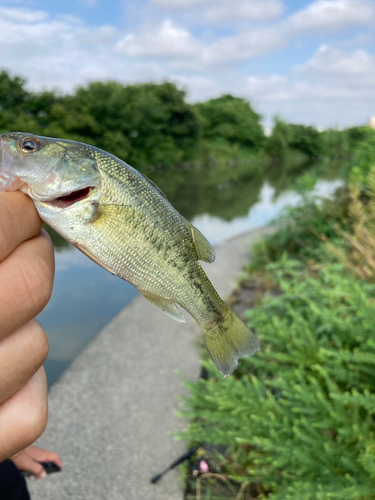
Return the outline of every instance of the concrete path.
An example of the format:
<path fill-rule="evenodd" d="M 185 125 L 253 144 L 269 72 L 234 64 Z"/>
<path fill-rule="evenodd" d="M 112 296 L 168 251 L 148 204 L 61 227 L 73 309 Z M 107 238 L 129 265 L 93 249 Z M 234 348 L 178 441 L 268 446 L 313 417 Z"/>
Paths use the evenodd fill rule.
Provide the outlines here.
<path fill-rule="evenodd" d="M 177 470 L 170 472 L 156 485 L 150 484 L 150 478 L 162 470 L 186 450 L 186 443 L 174 440 L 170 433 L 184 428 L 187 422 L 175 415 L 179 405 L 178 395 L 185 393 L 178 370 L 191 380 L 198 379 L 200 368 L 198 349 L 199 329 L 186 312 L 186 324 L 180 324 L 169 318 L 140 296 L 120 313 L 113 320 L 72 364 L 50 391 L 50 417 L 48 427 L 38 444 L 60 453 L 64 464 L 63 472 L 52 475 L 46 480 L 29 482 L 32 500 L 181 500 L 183 493 Z M 270 232 L 270 228 L 263 228 L 232 239 L 218 246 L 216 262 L 203 266 L 221 297 L 229 296 L 242 267 L 249 259 L 249 248 L 263 234 Z"/>

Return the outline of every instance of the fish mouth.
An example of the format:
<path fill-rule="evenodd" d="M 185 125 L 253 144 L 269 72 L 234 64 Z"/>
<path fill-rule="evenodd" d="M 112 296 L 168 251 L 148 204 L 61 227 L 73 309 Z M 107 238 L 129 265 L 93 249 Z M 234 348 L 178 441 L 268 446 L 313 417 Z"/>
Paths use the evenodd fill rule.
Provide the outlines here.
<path fill-rule="evenodd" d="M 59 197 L 52 200 L 45 201 L 44 203 L 48 203 L 48 204 L 61 209 L 65 209 L 70 207 L 75 204 L 87 198 L 91 193 L 94 188 L 95 187 L 89 186 L 76 191 L 67 194 Z"/>

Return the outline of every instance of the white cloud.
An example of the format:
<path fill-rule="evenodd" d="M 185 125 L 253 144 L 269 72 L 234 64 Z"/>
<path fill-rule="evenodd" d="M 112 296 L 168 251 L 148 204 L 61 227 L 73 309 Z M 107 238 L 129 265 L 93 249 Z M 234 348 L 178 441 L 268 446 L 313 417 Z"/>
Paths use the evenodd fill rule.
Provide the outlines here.
<path fill-rule="evenodd" d="M 370 0 L 317 0 L 306 7 L 273 25 L 247 31 L 235 36 L 219 39 L 206 49 L 206 62 L 220 62 L 253 58 L 282 49 L 295 38 L 300 37 L 302 33 L 322 31 L 332 33 L 342 29 L 360 24 L 371 24 L 375 19 L 375 2 Z M 229 10 L 232 6 L 226 2 L 224 7 Z M 220 4 L 215 9 L 221 9 Z"/>
<path fill-rule="evenodd" d="M 317 100 L 324 101 L 340 100 L 353 98 L 353 94 L 351 90 L 345 87 L 337 88 L 333 88 L 330 86 L 311 84 L 310 82 L 302 81 L 293 82 L 289 80 L 284 88 L 275 88 L 274 91 L 265 96 L 265 99 L 270 102 L 287 102 L 291 103 L 303 100 L 313 102 Z"/>
<path fill-rule="evenodd" d="M 375 19 L 375 5 L 373 1 L 369 0 L 317 0 L 298 12 L 290 16 L 288 21 L 291 28 L 296 31 L 308 32 L 325 31 L 329 32 L 341 30 L 347 27 L 363 24 L 371 24 Z"/>
<path fill-rule="evenodd" d="M 347 51 L 325 46 L 321 46 L 304 65 L 296 67 L 291 73 L 292 79 L 308 81 L 313 87 L 326 89 L 325 94 L 332 94 L 331 98 L 336 99 L 342 96 L 346 97 L 347 101 L 346 106 L 351 103 L 360 99 L 367 100 L 369 112 L 372 105 L 375 112 L 375 94 L 373 89 L 375 88 L 375 56 L 361 49 Z M 321 96 L 324 97 L 322 91 Z"/>
<path fill-rule="evenodd" d="M 226 0 L 151 0 L 151 3 L 157 6 L 170 9 L 172 8 L 182 10 L 197 10 L 197 5 L 202 7 L 197 17 L 200 19 L 204 18 L 210 22 L 215 23 L 226 23 L 232 20 L 267 20 L 276 18 L 284 11 L 284 5 L 282 0 L 234 0 L 230 1 Z"/>
<path fill-rule="evenodd" d="M 223 62 L 228 62 L 254 58 L 272 52 L 276 51 L 284 47 L 287 42 L 287 37 L 283 28 L 276 30 L 267 26 L 266 28 L 246 32 L 238 36 L 219 39 L 206 49 L 205 55 L 205 62 L 217 64 Z"/>
<path fill-rule="evenodd" d="M 286 19 L 289 29 L 294 32 L 333 31 L 338 31 L 350 26 L 365 24 L 371 24 L 375 19 L 375 4 L 373 0 L 317 0 L 312 2 Z M 264 21 L 278 18 L 285 9 L 284 2 L 279 0 L 160 0 L 149 0 L 152 5 L 170 11 L 174 9 L 179 11 L 194 12 L 197 23 L 201 23 L 203 19 L 212 23 L 227 23 L 234 20 L 247 20 Z"/>
<path fill-rule="evenodd" d="M 246 91 L 258 99 L 270 102 L 309 100 L 331 101 L 346 100 L 350 102 L 357 99 L 369 99 L 375 101 L 373 89 L 375 85 L 375 57 L 362 50 L 358 50 L 350 52 L 340 51 L 322 45 L 304 65 L 294 68 L 287 77 L 281 77 L 277 75 L 270 75 L 262 77 L 249 77 L 246 81 Z"/>
<path fill-rule="evenodd" d="M 245 89 L 251 95 L 255 95 L 259 98 L 260 97 L 265 98 L 271 94 L 272 95 L 276 90 L 281 88 L 287 86 L 288 80 L 286 77 L 277 75 L 270 75 L 266 76 L 258 77 L 253 76 L 246 78 Z"/>
<path fill-rule="evenodd" d="M 305 64 L 291 70 L 287 68 L 284 75 L 268 74 L 259 75 L 258 62 L 252 64 L 253 76 L 246 65 L 251 59 L 279 51 L 292 40 L 299 39 L 314 26 L 317 32 L 331 33 L 350 24 L 369 24 L 375 2 L 356 0 L 357 13 L 352 13 L 353 2 L 340 0 L 316 0 L 297 13 L 278 21 L 249 30 L 249 23 L 242 23 L 232 36 L 216 36 L 217 28 L 202 29 L 203 24 L 196 30 L 183 21 L 183 17 L 164 19 L 160 4 L 158 21 L 152 20 L 140 26 L 136 24 L 130 33 L 122 32 L 113 26 L 89 26 L 79 19 L 69 16 L 50 17 L 47 13 L 24 8 L 0 8 L 0 67 L 29 78 L 31 87 L 35 89 L 58 87 L 64 91 L 71 91 L 74 86 L 95 79 L 113 79 L 129 83 L 142 81 L 171 79 L 188 88 L 190 99 L 203 100 L 228 92 L 250 99 L 257 110 L 265 115 L 267 119 L 278 112 L 287 119 L 324 126 L 339 123 L 343 125 L 364 121 L 375 105 L 375 57 L 361 48 L 342 45 L 322 45 Z M 222 0 L 196 0 L 197 7 L 222 8 Z M 329 5 L 336 9 L 340 5 L 341 13 L 322 20 L 320 14 Z M 184 0 L 170 0 L 182 7 Z M 166 3 L 168 0 L 153 0 L 155 6 L 157 1 Z"/>
<path fill-rule="evenodd" d="M 212 65 L 229 64 L 242 60 L 246 60 L 278 51 L 286 46 L 294 39 L 305 33 L 322 31 L 332 33 L 350 26 L 361 24 L 370 24 L 375 18 L 375 2 L 371 0 L 316 0 L 299 11 L 280 21 L 263 27 L 244 30 L 231 36 L 212 38 L 208 40 L 194 38 L 192 34 L 183 27 L 174 23 L 170 20 L 164 22 L 148 31 L 128 34 L 117 45 L 116 50 L 130 57 L 163 57 L 166 61 L 180 58 L 180 67 L 186 67 L 186 60 L 190 59 L 189 68 L 197 72 Z M 212 22 L 226 23 L 235 19 L 261 19 L 277 17 L 283 9 L 281 0 L 236 0 L 232 2 L 225 0 L 195 0 L 193 3 L 205 8 L 201 12 Z M 162 6 L 191 8 L 191 4 L 185 0 L 150 0 L 155 4 Z M 197 13 L 196 18 L 202 19 Z"/>
<path fill-rule="evenodd" d="M 24 8 L 12 8 L 0 7 L 0 18 L 4 20 L 19 23 L 31 23 L 45 21 L 48 17 L 47 13 L 40 11 L 29 10 Z"/>
<path fill-rule="evenodd" d="M 236 19 L 247 20 L 253 20 L 257 21 L 262 20 L 267 20 L 276 18 L 281 15 L 284 9 L 283 3 L 279 0 L 239 0 L 231 2 L 226 0 L 222 3 L 215 1 L 213 6 L 207 10 L 207 19 L 212 22 L 216 23 L 225 22 Z"/>
<path fill-rule="evenodd" d="M 183 8 L 192 6 L 198 4 L 203 4 L 207 2 L 207 0 L 151 0 L 151 3 L 162 6 L 176 8 Z"/>
<path fill-rule="evenodd" d="M 372 33 L 366 32 L 361 32 L 361 33 L 353 37 L 343 41 L 340 45 L 346 47 L 362 47 L 367 46 L 374 42 L 375 42 L 375 34 L 373 31 Z"/>
<path fill-rule="evenodd" d="M 342 50 L 332 49 L 323 45 L 316 52 L 309 61 L 298 69 L 299 72 L 317 73 L 320 77 L 322 74 L 332 76 L 349 78 L 352 77 L 361 79 L 359 83 L 363 85 L 364 81 L 370 76 L 375 76 L 375 57 L 371 55 L 363 49 L 359 49 L 354 51 L 348 52 Z"/>
<path fill-rule="evenodd" d="M 189 94 L 190 99 L 203 101 L 217 95 L 218 96 L 225 92 L 222 91 L 222 88 L 218 82 L 215 78 L 202 76 L 181 75 L 177 73 L 178 74 L 171 74 L 170 80 L 174 82 L 179 86 L 187 90 Z"/>
<path fill-rule="evenodd" d="M 71 90 L 72 86 L 82 82 L 82 74 L 88 74 L 87 67 L 106 67 L 105 57 L 111 51 L 116 33 L 116 28 L 108 26 L 102 26 L 98 28 L 89 28 L 78 19 L 71 16 L 50 19 L 46 13 L 25 12 L 30 15 L 23 15 L 25 9 L 8 9 L 5 16 L 0 8 L 0 42 L 1 46 L 0 59 L 0 66 L 9 69 L 13 72 L 30 78 L 32 87 L 58 87 L 64 90 Z"/>
<path fill-rule="evenodd" d="M 135 57 L 156 57 L 179 58 L 188 58 L 197 54 L 200 49 L 200 45 L 191 35 L 188 31 L 176 25 L 167 19 L 162 24 L 151 31 L 136 35 L 132 33 L 127 35 L 117 43 L 115 50 L 128 56 Z"/>
<path fill-rule="evenodd" d="M 188 68 L 195 71 L 201 71 L 211 66 L 218 66 L 260 56 L 277 50 L 284 46 L 286 41 L 284 26 L 277 30 L 268 27 L 244 33 L 238 36 L 217 38 L 217 41 L 204 43 L 194 38 L 190 32 L 168 20 L 151 30 L 145 31 L 138 34 L 130 33 L 120 40 L 115 47 L 116 52 L 120 53 L 133 58 L 161 58 L 172 68 Z"/>
<path fill-rule="evenodd" d="M 248 77 L 243 85 L 238 89 L 239 93 L 257 103 L 258 108 L 265 114 L 268 125 L 272 116 L 278 114 L 288 120 L 307 124 L 311 123 L 324 127 L 338 125 L 347 126 L 355 124 L 366 123 L 370 114 L 375 110 L 375 57 L 363 50 L 347 51 L 335 49 L 322 45 L 304 65 L 295 68 L 290 71 L 288 76 L 270 75 Z"/>

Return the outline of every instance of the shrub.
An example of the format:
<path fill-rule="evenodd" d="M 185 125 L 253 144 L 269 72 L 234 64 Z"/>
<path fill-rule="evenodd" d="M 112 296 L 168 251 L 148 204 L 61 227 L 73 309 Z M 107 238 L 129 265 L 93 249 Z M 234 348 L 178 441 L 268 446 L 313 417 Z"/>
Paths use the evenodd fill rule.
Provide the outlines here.
<path fill-rule="evenodd" d="M 248 148 L 259 149 L 263 144 L 265 139 L 263 130 L 260 124 L 260 120 L 261 116 L 254 111 L 249 102 L 243 99 L 229 95 L 223 95 L 221 97 L 197 104 L 196 108 L 201 118 L 201 128 L 203 138 L 216 141 L 224 140 L 230 144 Z"/>
<path fill-rule="evenodd" d="M 372 299 L 375 286 L 346 275 L 341 264 L 331 265 L 315 273 L 296 261 L 284 259 L 268 268 L 283 292 L 282 296 L 265 300 L 249 314 L 250 323 L 261 340 L 262 350 L 254 357 L 244 360 L 237 375 L 224 379 L 219 378 L 210 361 L 205 363 L 210 379 L 188 384 L 191 394 L 187 402 L 188 409 L 185 414 L 191 418 L 191 425 L 184 435 L 186 439 L 228 446 L 228 468 L 232 478 L 261 483 L 265 491 L 271 491 L 269 498 L 275 500 L 375 498 L 375 429 L 374 425 L 375 399 L 373 394 L 375 375 L 375 346 L 373 322 L 375 305 Z"/>
<path fill-rule="evenodd" d="M 285 252 L 288 256 L 305 260 L 321 258 L 322 249 L 320 243 L 328 240 L 335 244 L 335 240 L 339 238 L 337 231 L 339 227 L 345 229 L 349 229 L 348 212 L 350 197 L 348 188 L 341 188 L 336 191 L 334 199 L 321 200 L 309 197 L 299 206 L 287 208 L 277 221 L 280 227 L 278 231 L 262 239 L 253 248 L 251 252 L 252 258 L 249 268 L 254 269 L 260 268 L 271 262 L 277 262 Z"/>

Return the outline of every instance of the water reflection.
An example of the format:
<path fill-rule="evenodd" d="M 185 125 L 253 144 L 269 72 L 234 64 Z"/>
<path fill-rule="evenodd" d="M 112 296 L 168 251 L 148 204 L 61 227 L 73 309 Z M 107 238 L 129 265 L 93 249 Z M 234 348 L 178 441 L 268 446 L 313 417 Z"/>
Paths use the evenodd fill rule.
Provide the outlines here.
<path fill-rule="evenodd" d="M 247 214 L 243 216 L 233 218 L 229 221 L 219 217 L 206 214 L 197 216 L 193 218 L 192 222 L 209 240 L 214 246 L 224 240 L 265 225 L 277 217 L 283 208 L 287 206 L 296 206 L 302 201 L 302 195 L 292 191 L 287 191 L 276 197 L 276 190 L 266 181 L 264 181 L 257 202 L 252 205 Z M 317 183 L 311 194 L 319 196 L 327 197 L 331 196 L 336 189 L 342 185 L 342 181 L 322 181 Z"/>
<path fill-rule="evenodd" d="M 207 213 L 229 221 L 234 217 L 246 214 L 251 206 L 257 201 L 265 176 L 261 169 L 262 162 L 247 165 L 246 169 L 237 165 L 229 168 L 220 167 L 216 169 L 202 168 L 177 173 L 157 174 L 152 175 L 152 180 L 161 188 L 175 208 L 188 219 L 192 220 L 195 216 Z"/>
<path fill-rule="evenodd" d="M 267 166 L 264 162 L 247 162 L 217 167 L 207 166 L 183 171 L 153 174 L 152 179 L 164 192 L 179 212 L 194 223 L 214 245 L 226 239 L 267 223 L 277 216 L 285 205 L 296 205 L 301 199 L 301 194 L 291 191 L 285 191 L 285 187 L 290 187 L 307 166 L 301 165 L 290 170 L 277 166 Z M 48 229 L 56 247 L 56 273 L 54 289 L 50 303 L 38 318 L 46 330 L 50 341 L 50 353 L 45 365 L 50 385 L 55 381 L 71 362 L 98 333 L 120 310 L 132 301 L 138 293 L 132 286 L 102 269 L 82 254 L 52 230 Z M 317 194 L 328 196 L 339 184 L 334 181 L 319 181 L 315 188 Z M 284 172 L 279 177 L 276 172 Z"/>

